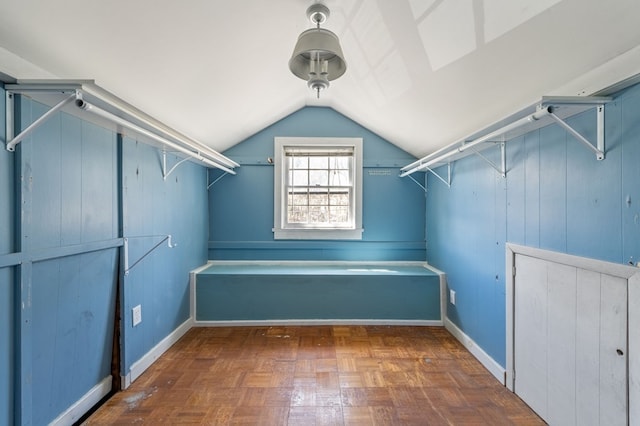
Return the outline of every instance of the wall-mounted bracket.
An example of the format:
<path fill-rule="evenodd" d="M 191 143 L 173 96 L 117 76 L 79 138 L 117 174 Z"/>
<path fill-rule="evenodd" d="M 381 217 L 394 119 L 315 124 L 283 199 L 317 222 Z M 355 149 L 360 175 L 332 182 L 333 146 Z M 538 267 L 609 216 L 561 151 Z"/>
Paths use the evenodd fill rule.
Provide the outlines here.
<path fill-rule="evenodd" d="M 208 190 L 219 181 L 229 173 L 225 172 L 222 175 L 217 178 L 212 182 L 207 185 L 207 190 Z M 207 182 L 208 180 L 208 172 L 207 174 Z"/>
<path fill-rule="evenodd" d="M 184 158 L 178 162 L 167 172 L 167 154 L 166 149 L 162 151 L 163 160 L 162 167 L 163 167 L 162 172 L 163 170 L 163 179 L 166 180 L 169 175 L 180 165 L 190 159 L 189 157 Z"/>
<path fill-rule="evenodd" d="M 409 176 L 409 178 L 425 192 L 426 195 L 427 191 L 427 188 L 419 182 L 414 178 L 412 177 L 414 176 Z"/>
<path fill-rule="evenodd" d="M 6 96 L 7 108 L 7 137 L 6 150 L 11 152 L 15 151 L 15 146 L 24 140 L 29 135 L 61 109 L 68 104 L 79 98 L 79 94 L 77 91 L 59 102 L 37 119 L 21 132 L 17 135 L 13 136 L 13 118 L 14 98 L 12 93 L 7 92 Z M 11 110 L 11 117 L 9 115 Z"/>
<path fill-rule="evenodd" d="M 160 235 L 152 236 L 148 236 L 126 237 L 123 239 L 124 261 L 124 275 L 127 276 L 131 270 L 152 252 L 166 241 L 169 248 L 173 248 L 178 245 L 172 243 L 172 237 L 170 234 L 164 236 Z M 142 255 L 139 259 L 134 262 L 129 267 L 129 238 L 147 238 L 158 237 L 163 236 L 163 239 Z"/>
<path fill-rule="evenodd" d="M 143 142 L 156 147 L 158 143 L 209 167 L 218 168 L 230 174 L 235 174 L 234 168 L 239 167 L 238 164 L 204 144 L 178 132 L 96 85 L 90 80 L 22 80 L 16 84 L 6 84 L 6 117 L 7 123 L 5 144 L 8 151 L 14 151 L 16 146 L 39 126 L 68 104 L 74 102 L 77 108 L 68 108 L 67 112 L 123 135 L 134 135 Z M 53 107 L 22 131 L 19 135 L 15 136 L 14 119 L 15 111 L 14 98 L 16 94 L 25 95 L 38 102 Z M 163 174 L 166 179 L 173 169 L 167 172 L 165 167 Z"/>
<path fill-rule="evenodd" d="M 425 167 L 424 170 L 431 173 L 448 187 L 452 186 L 451 185 L 451 163 L 447 163 L 447 177 L 446 179 L 429 167 Z M 427 188 L 410 175 L 405 175 L 408 177 L 421 188 L 422 188 L 425 193 L 428 191 Z M 400 175 L 401 178 L 405 176 Z"/>
<path fill-rule="evenodd" d="M 483 160 L 499 173 L 500 173 L 503 178 L 506 178 L 506 150 L 505 146 L 506 146 L 505 142 L 500 142 L 501 150 L 501 163 L 500 167 L 490 160 L 479 151 L 472 147 L 471 150 L 472 152 Z"/>
<path fill-rule="evenodd" d="M 604 104 L 597 106 L 596 111 L 597 117 L 596 122 L 597 127 L 596 136 L 597 140 L 595 145 L 572 127 L 561 118 L 552 112 L 548 115 L 554 120 L 577 140 L 596 154 L 596 160 L 604 160 L 605 156 L 604 125 Z"/>
<path fill-rule="evenodd" d="M 445 179 L 432 169 L 426 166 L 426 170 L 431 173 L 446 185 L 449 187 L 451 186 L 451 163 L 447 163 L 447 178 Z"/>
<path fill-rule="evenodd" d="M 605 159 L 604 106 L 613 98 L 602 96 L 553 96 L 542 98 L 539 102 L 521 110 L 471 135 L 438 150 L 401 168 L 400 176 L 404 177 L 419 171 L 434 169 L 466 157 L 467 155 L 476 154 L 488 163 L 505 178 L 507 173 L 505 149 L 504 143 L 527 133 L 541 128 L 555 122 L 595 153 L 598 160 Z M 595 107 L 596 109 L 597 131 L 595 145 L 569 125 L 565 120 L 570 117 Z M 482 150 L 490 148 L 497 143 L 501 143 L 501 166 L 496 165 L 480 154 Z"/>

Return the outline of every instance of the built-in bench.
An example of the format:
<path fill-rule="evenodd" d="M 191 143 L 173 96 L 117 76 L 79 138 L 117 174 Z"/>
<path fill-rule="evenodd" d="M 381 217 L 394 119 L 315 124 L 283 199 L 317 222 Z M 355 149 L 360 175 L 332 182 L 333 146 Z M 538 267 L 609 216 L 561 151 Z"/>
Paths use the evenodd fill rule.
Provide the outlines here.
<path fill-rule="evenodd" d="M 191 285 L 192 299 L 192 314 L 196 325 L 261 324 L 383 324 L 442 325 L 444 308 L 444 275 L 423 262 L 343 262 L 259 261 L 212 261 L 192 273 Z"/>

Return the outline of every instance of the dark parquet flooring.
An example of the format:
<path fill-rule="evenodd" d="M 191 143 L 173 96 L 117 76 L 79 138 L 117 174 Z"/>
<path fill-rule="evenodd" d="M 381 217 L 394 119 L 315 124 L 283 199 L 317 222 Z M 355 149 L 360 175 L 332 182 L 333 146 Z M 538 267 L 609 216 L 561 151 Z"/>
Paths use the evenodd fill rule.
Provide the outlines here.
<path fill-rule="evenodd" d="M 340 326 L 243 327 L 193 328 L 125 391 L 116 394 L 86 421 L 87 425 L 149 424 L 258 425 L 538 425 L 545 424 L 530 408 L 498 382 L 450 333 L 439 327 Z"/>

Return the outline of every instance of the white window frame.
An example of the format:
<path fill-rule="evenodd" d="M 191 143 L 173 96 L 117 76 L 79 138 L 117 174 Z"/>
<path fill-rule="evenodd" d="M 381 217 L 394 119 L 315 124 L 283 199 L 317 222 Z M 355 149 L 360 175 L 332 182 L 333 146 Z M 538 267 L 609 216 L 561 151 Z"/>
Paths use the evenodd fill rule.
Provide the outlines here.
<path fill-rule="evenodd" d="M 363 143 L 362 138 L 336 138 L 288 137 L 275 137 L 274 145 L 274 240 L 285 239 L 334 240 L 362 240 L 362 209 Z M 353 147 L 353 181 L 354 222 L 352 227 L 329 228 L 325 227 L 315 228 L 288 227 L 286 217 L 287 212 L 286 201 L 285 150 L 290 147 L 303 148 L 306 146 L 311 147 L 336 148 Z"/>

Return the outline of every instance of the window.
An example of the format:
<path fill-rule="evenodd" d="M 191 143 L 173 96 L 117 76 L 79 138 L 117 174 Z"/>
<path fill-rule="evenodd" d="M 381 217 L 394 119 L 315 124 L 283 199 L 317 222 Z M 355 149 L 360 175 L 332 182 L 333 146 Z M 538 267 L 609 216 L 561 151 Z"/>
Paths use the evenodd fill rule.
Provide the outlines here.
<path fill-rule="evenodd" d="M 362 138 L 275 138 L 274 197 L 274 239 L 361 239 L 362 231 L 361 222 Z"/>

